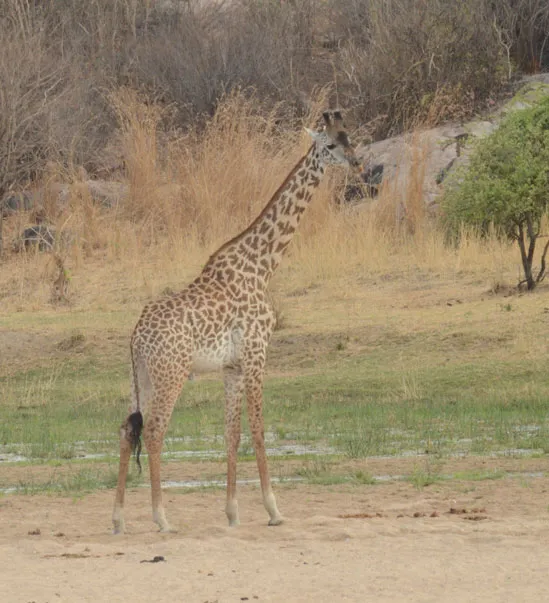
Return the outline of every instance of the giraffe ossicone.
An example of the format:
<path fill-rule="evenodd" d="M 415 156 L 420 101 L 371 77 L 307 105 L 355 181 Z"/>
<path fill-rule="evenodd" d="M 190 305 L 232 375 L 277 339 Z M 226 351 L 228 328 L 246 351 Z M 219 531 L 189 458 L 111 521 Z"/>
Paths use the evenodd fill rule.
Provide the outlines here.
<path fill-rule="evenodd" d="M 230 526 L 240 523 L 236 494 L 236 461 L 240 438 L 242 401 L 245 394 L 249 422 L 259 473 L 264 506 L 269 516 L 269 525 L 279 525 L 282 520 L 271 485 L 265 451 L 262 394 L 267 347 L 275 326 L 275 315 L 268 298 L 267 288 L 328 165 L 341 165 L 358 171 L 361 165 L 350 142 L 340 111 L 323 113 L 324 127 L 319 131 L 308 130 L 314 142 L 250 226 L 218 249 L 209 259 L 201 274 L 181 292 L 157 299 L 145 306 L 131 337 L 132 377 L 132 400 L 130 414 L 121 427 L 119 473 L 113 515 L 114 532 L 124 532 L 123 512 L 126 480 L 131 454 L 140 442 L 141 430 L 149 458 L 153 516 L 161 531 L 170 531 L 162 502 L 160 475 L 160 459 L 164 438 L 175 403 L 188 376 L 202 370 L 219 369 L 223 371 L 225 394 L 225 436 L 227 451 L 227 492 L 226 513 Z"/>

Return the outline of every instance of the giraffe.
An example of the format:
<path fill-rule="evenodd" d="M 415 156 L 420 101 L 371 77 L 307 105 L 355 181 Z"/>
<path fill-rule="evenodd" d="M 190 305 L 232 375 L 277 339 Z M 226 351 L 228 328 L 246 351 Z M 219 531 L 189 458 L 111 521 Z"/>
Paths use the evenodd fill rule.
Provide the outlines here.
<path fill-rule="evenodd" d="M 140 437 L 142 433 L 149 458 L 153 519 L 162 531 L 171 531 L 162 502 L 160 478 L 160 457 L 164 438 L 174 405 L 186 380 L 192 372 L 221 369 L 223 373 L 225 400 L 225 437 L 227 453 L 227 484 L 225 512 L 230 526 L 239 525 L 239 513 L 236 495 L 236 460 L 240 440 L 242 399 L 245 393 L 249 421 L 259 474 L 264 506 L 269 516 L 269 525 L 279 525 L 284 520 L 277 507 L 269 475 L 264 440 L 264 424 L 262 412 L 262 392 L 267 347 L 275 325 L 275 314 L 268 300 L 267 287 L 287 248 L 328 164 L 338 164 L 360 171 L 360 165 L 346 132 L 341 113 L 326 111 L 323 115 L 325 123 L 320 131 L 307 130 L 314 142 L 251 225 L 212 254 L 200 275 L 182 291 L 156 300 L 145 306 L 131 337 L 132 399 L 129 415 L 121 426 L 119 474 L 112 519 L 115 534 L 124 531 L 123 511 L 126 480 L 131 453 L 135 452 L 139 465 Z"/>

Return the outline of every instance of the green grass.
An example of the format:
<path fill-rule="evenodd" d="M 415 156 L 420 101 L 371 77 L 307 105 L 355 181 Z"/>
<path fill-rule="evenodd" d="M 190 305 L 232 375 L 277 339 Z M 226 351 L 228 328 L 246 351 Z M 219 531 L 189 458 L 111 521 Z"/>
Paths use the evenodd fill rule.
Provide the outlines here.
<path fill-rule="evenodd" d="M 337 460 L 333 459 L 320 457 L 308 460 L 303 463 L 301 467 L 296 470 L 295 474 L 304 481 L 311 484 L 328 485 L 342 484 L 343 483 L 361 485 L 373 485 L 377 483 L 374 477 L 370 474 L 361 470 L 341 473 L 333 470 L 337 467 Z"/>
<path fill-rule="evenodd" d="M 116 469 L 114 466 L 107 468 L 99 468 L 93 464 L 75 465 L 70 471 L 54 472 L 47 481 L 29 478 L 18 482 L 13 488 L 16 493 L 25 494 L 55 493 L 60 494 L 83 495 L 101 489 L 116 487 L 117 477 Z M 129 472 L 127 483 L 129 487 L 138 485 L 142 482 L 142 478 L 137 472 Z"/>
<path fill-rule="evenodd" d="M 457 452 L 480 454 L 527 449 L 545 452 L 549 450 L 549 379 L 547 373 L 536 369 L 530 361 L 499 361 L 492 358 L 472 364 L 457 362 L 425 362 L 422 367 L 390 363 L 385 350 L 342 360 L 320 373 L 267 379 L 265 386 L 265 429 L 276 437 L 273 445 L 292 442 L 331 446 L 349 458 L 410 453 L 450 454 Z M 0 380 L 1 417 L 0 440 L 2 451 L 22 454 L 34 459 L 75 458 L 85 453 L 101 453 L 116 456 L 118 448 L 118 429 L 127 412 L 128 368 L 125 362 L 109 362 L 105 359 L 81 356 L 54 368 L 22 371 Z M 221 382 L 199 379 L 185 385 L 184 392 L 175 409 L 168 433 L 167 451 L 207 449 L 223 450 L 223 392 Z M 249 444 L 244 440 L 241 451 L 244 455 L 253 453 Z M 245 411 L 242 431 L 247 432 Z"/>
<path fill-rule="evenodd" d="M 470 481 L 476 481 L 495 480 L 502 479 L 508 475 L 508 472 L 503 471 L 495 469 L 489 470 L 477 470 L 468 470 L 455 473 L 452 477 L 457 480 Z"/>

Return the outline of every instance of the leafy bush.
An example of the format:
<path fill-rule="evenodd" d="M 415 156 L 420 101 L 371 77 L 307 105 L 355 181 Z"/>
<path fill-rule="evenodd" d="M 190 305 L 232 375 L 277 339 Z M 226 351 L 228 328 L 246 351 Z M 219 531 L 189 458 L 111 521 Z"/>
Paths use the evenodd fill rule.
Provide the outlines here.
<path fill-rule="evenodd" d="M 445 219 L 450 232 L 456 235 L 463 225 L 473 226 L 485 233 L 492 225 L 509 238 L 517 241 L 520 251 L 527 288 L 531 290 L 545 275 L 545 258 L 549 243 L 543 249 L 537 274 L 533 270 L 536 243 L 541 233 L 541 221 L 549 207 L 549 98 L 545 98 L 538 106 L 514 112 L 507 116 L 495 132 L 477 144 L 466 167 L 457 172 L 444 197 L 443 204 Z"/>

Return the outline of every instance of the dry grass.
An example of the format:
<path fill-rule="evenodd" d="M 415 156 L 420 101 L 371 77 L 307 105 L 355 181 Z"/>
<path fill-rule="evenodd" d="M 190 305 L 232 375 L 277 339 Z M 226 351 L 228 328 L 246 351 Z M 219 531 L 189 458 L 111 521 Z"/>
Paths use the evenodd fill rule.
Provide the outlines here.
<path fill-rule="evenodd" d="M 124 89 L 111 98 L 119 118 L 121 146 L 124 154 L 130 197 L 113 209 L 103 209 L 94 203 L 77 177 L 73 175 L 68 203 L 48 213 L 55 217 L 57 229 L 66 233 L 69 243 L 61 252 L 71 275 L 70 290 L 72 308 L 115 307 L 140 303 L 168 288 L 179 289 L 196 274 L 213 250 L 248 224 L 255 217 L 309 144 L 306 134 L 284 126 L 277 117 L 283 112 L 279 106 L 269 115 L 260 114 L 256 100 L 236 93 L 226 97 L 202 134 L 193 131 L 168 137 L 158 135 L 163 110 Z M 380 278 L 406 278 L 419 272 L 430 272 L 450 281 L 482 279 L 487 289 L 514 283 L 518 258 L 514 248 L 493 237 L 481 240 L 472 233 L 465 233 L 458 247 L 448 247 L 440 230 L 426 213 L 421 195 L 424 175 L 424 158 L 421 149 L 413 151 L 405 189 L 386 186 L 377 201 L 360 207 L 342 208 L 332 203 L 342 176 L 334 170 L 321 186 L 273 286 L 282 292 L 317 283 L 335 286 Z M 49 256 L 28 254 L 10 256 L 0 267 L 1 311 L 36 310 L 48 307 L 55 262 Z M 22 229 L 28 216 L 21 215 L 6 223 L 7 239 Z M 313 126 L 324 101 L 322 94 L 303 124 Z"/>

